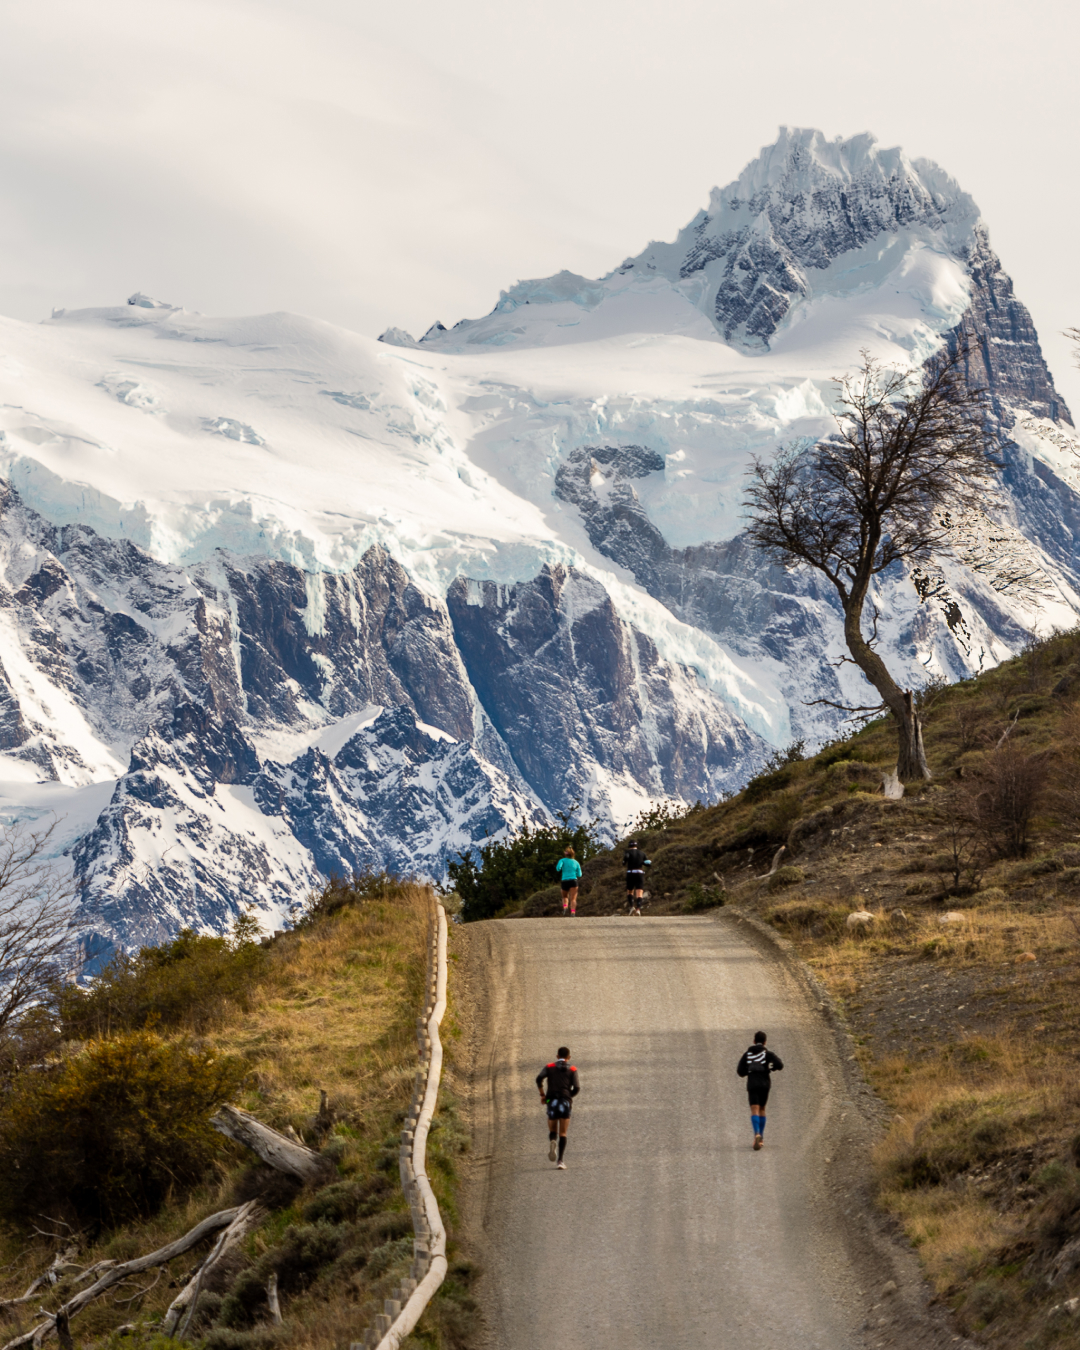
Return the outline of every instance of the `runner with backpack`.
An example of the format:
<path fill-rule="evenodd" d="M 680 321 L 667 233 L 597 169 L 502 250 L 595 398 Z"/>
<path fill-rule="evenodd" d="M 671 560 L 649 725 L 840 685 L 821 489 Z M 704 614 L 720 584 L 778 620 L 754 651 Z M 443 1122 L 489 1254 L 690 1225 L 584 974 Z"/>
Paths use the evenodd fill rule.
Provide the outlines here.
<path fill-rule="evenodd" d="M 652 864 L 637 841 L 631 841 L 624 855 L 624 865 L 627 869 L 626 880 L 628 914 L 632 916 L 635 912 L 640 916 L 642 912 L 644 877 L 644 869 Z"/>
<path fill-rule="evenodd" d="M 739 1077 L 746 1077 L 752 1124 L 754 1131 L 754 1151 L 760 1150 L 763 1146 L 763 1137 L 766 1121 L 765 1107 L 769 1097 L 771 1072 L 782 1070 L 783 1064 L 779 1057 L 766 1047 L 767 1037 L 765 1031 L 756 1031 L 754 1038 L 754 1044 L 743 1053 L 736 1070 Z"/>
<path fill-rule="evenodd" d="M 573 1099 L 580 1090 L 576 1067 L 569 1063 L 569 1049 L 564 1046 L 558 1048 L 556 1060 L 542 1068 L 536 1079 L 542 1102 L 545 1106 L 549 1129 L 549 1160 L 557 1163 L 557 1170 L 566 1170 L 564 1155 L 567 1143 L 567 1134 Z"/>

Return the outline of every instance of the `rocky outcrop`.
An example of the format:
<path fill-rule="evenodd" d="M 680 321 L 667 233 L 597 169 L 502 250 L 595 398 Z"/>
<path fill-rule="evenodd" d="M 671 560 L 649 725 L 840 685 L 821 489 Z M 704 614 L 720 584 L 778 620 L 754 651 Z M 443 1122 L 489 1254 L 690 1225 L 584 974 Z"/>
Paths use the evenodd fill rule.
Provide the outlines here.
<path fill-rule="evenodd" d="M 963 252 L 972 282 L 970 305 L 959 326 L 947 336 L 951 350 L 964 341 L 969 354 L 966 363 L 968 379 L 975 386 L 990 391 L 998 418 L 1007 426 L 1011 426 L 1017 410 L 1029 410 L 1034 416 L 1072 425 L 1070 410 L 1056 390 L 1028 309 L 1015 297 L 1012 280 L 1004 271 L 996 253 L 991 249 L 986 229 L 980 224 L 974 229 L 975 243 Z"/>
<path fill-rule="evenodd" d="M 483 707 L 524 778 L 542 800 L 567 809 L 577 802 L 594 811 L 612 791 L 711 800 L 741 780 L 764 758 L 765 745 L 687 671 L 661 659 L 650 639 L 621 620 L 602 584 L 572 569 L 548 566 L 534 581 L 511 586 L 460 579 L 451 586 L 447 599 L 459 649 Z"/>
<path fill-rule="evenodd" d="M 21 678 L 0 683 L 0 751 L 76 788 L 115 778 L 110 800 L 71 848 L 86 949 L 101 961 L 115 945 L 159 942 L 183 926 L 220 931 L 248 904 L 277 924 L 324 876 L 373 869 L 441 876 L 454 855 L 522 818 L 537 819 L 576 802 L 605 822 L 656 795 L 711 798 L 753 770 L 761 744 L 691 672 L 660 660 L 652 643 L 620 620 L 600 583 L 556 569 L 508 591 L 463 580 L 452 586 L 449 605 L 424 594 L 384 549 L 372 547 L 350 571 L 324 575 L 271 559 L 241 560 L 224 552 L 189 570 L 160 563 L 129 542 L 104 539 L 85 527 L 53 528 L 7 490 L 0 515 L 0 618 Z"/>

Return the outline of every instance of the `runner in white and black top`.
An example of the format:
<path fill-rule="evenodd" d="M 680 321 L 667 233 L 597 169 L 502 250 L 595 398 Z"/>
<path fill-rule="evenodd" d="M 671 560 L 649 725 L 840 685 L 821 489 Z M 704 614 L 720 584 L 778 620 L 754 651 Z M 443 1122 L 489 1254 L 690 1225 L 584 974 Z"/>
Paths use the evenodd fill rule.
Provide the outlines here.
<path fill-rule="evenodd" d="M 737 1067 L 738 1076 L 746 1078 L 754 1136 L 754 1150 L 760 1150 L 763 1145 L 763 1135 L 766 1122 L 765 1107 L 769 1096 L 771 1072 L 783 1070 L 783 1063 L 775 1053 L 766 1049 L 767 1037 L 765 1031 L 757 1031 L 754 1038 L 754 1044 L 745 1051 Z"/>
<path fill-rule="evenodd" d="M 542 1101 L 545 1105 L 549 1128 L 549 1160 L 555 1162 L 557 1157 L 557 1170 L 566 1170 L 564 1157 L 567 1141 L 567 1134 L 573 1099 L 580 1090 L 576 1067 L 569 1062 L 569 1049 L 564 1046 L 558 1049 L 555 1061 L 544 1066 L 536 1077 L 536 1081 Z"/>
<path fill-rule="evenodd" d="M 651 863 L 646 854 L 639 846 L 638 841 L 631 841 L 624 855 L 624 865 L 627 869 L 626 880 L 628 913 L 640 915 L 643 897 L 644 871 Z"/>

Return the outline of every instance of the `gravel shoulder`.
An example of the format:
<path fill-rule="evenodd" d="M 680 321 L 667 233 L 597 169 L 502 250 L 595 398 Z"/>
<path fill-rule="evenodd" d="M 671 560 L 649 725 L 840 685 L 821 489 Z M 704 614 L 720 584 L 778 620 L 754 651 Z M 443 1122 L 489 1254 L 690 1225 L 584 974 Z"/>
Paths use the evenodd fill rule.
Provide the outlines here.
<path fill-rule="evenodd" d="M 485 1344 L 495 1350 L 626 1350 L 722 1345 L 725 1350 L 852 1350 L 863 1346 L 956 1347 L 962 1343 L 931 1317 L 914 1257 L 868 1201 L 869 1152 L 880 1130 L 880 1108 L 862 1081 L 849 1043 L 828 998 L 788 949 L 751 920 L 725 910 L 705 917 L 532 919 L 494 921 L 459 930 L 459 983 L 466 1042 L 461 1058 L 468 1091 L 474 1147 L 463 1185 L 462 1239 L 482 1270 L 475 1289 L 483 1312 Z M 570 1045 L 583 1083 L 571 1126 L 566 1173 L 548 1163 L 546 1126 L 532 1079 L 562 1041 Z M 764 1151 L 753 1153 L 745 1090 L 733 1067 L 759 1025 L 786 1063 L 773 1088 Z"/>

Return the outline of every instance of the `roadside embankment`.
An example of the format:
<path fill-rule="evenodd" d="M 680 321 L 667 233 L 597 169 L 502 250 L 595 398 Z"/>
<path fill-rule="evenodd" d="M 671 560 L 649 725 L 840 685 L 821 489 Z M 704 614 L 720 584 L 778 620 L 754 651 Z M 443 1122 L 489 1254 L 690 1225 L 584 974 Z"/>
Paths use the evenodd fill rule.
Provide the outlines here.
<path fill-rule="evenodd" d="M 19 1210 L 36 1198 L 0 1182 L 5 1221 L 0 1247 L 0 1297 L 17 1301 L 50 1266 L 53 1271 L 26 1303 L 9 1302 L 4 1311 L 12 1340 L 41 1321 L 38 1309 L 62 1309 L 86 1283 L 85 1271 L 158 1251 L 231 1205 L 244 1208 L 250 1223 L 200 1284 L 190 1320 L 179 1323 L 185 1343 L 213 1350 L 269 1350 L 283 1346 L 328 1350 L 352 1343 L 408 1277 L 414 1257 L 412 1220 L 399 1180 L 399 1140 L 417 1070 L 416 1019 L 424 1004 L 432 898 L 427 889 L 374 877 L 326 888 L 297 929 L 263 947 L 243 928 L 230 940 L 185 938 L 122 963 L 86 995 L 70 994 L 57 1010 L 58 1032 L 33 1076 L 7 1059 L 5 1108 L 0 1108 L 0 1157 L 35 1145 L 33 1132 L 10 1108 L 23 1092 L 48 1090 L 59 1121 L 76 1089 L 93 1095 L 93 1131 L 69 1129 L 70 1147 L 51 1141 L 55 1165 L 82 1178 L 82 1190 L 60 1197 L 46 1188 L 44 1204 Z M 214 1243 L 208 1241 L 124 1283 L 79 1311 L 70 1332 L 82 1347 L 170 1346 L 162 1320 Z M 426 1149 L 428 1176 L 450 1230 L 450 1275 L 407 1344 L 441 1350 L 463 1346 L 471 1317 L 467 1270 L 456 1263 L 453 1233 L 459 1160 L 466 1143 L 450 1082 L 444 1080 Z M 116 1088 L 104 1099 L 98 1061 L 112 1063 L 121 1048 L 137 1068 L 148 1063 L 212 1066 L 221 1080 L 189 1134 L 206 1155 L 168 1182 L 169 1154 L 160 1147 L 158 1105 L 170 1082 L 141 1077 L 138 1100 Z M 318 1160 L 317 1176 L 303 1183 L 205 1126 L 215 1091 Z M 161 1190 L 133 1185 L 123 1157 L 142 1160 L 140 1176 L 167 1178 Z"/>
<path fill-rule="evenodd" d="M 926 690 L 920 697 L 933 782 L 909 786 L 898 800 L 882 788 L 896 762 L 895 731 L 886 719 L 807 758 L 795 744 L 733 799 L 639 831 L 653 863 L 649 877 L 653 915 L 735 906 L 785 935 L 834 998 L 884 1112 L 874 1163 L 876 1202 L 899 1223 L 918 1253 L 941 1308 L 952 1316 L 957 1333 L 1029 1350 L 1080 1345 L 1080 1093 L 1074 1083 L 1080 1036 L 1080 632 L 1034 642 L 1025 654 L 971 681 Z M 616 914 L 623 904 L 621 847 L 586 863 L 579 905 L 581 913 Z M 550 914 L 556 894 L 545 890 L 524 903 L 525 914 Z"/>

